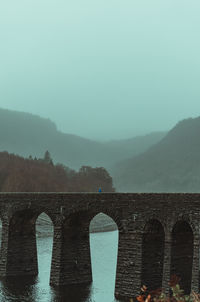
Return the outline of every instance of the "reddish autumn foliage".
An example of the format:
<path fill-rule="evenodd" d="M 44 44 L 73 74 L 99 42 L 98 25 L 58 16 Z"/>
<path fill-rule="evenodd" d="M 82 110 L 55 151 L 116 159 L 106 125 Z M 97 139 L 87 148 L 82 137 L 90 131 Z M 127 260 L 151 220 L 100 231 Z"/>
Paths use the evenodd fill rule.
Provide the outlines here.
<path fill-rule="evenodd" d="M 137 295 L 137 300 L 140 302 L 144 302 L 145 300 L 145 295 L 139 295 L 138 297 Z"/>
<path fill-rule="evenodd" d="M 104 168 L 100 168 L 82 167 L 78 172 L 71 170 L 63 165 L 60 164 L 54 165 L 51 160 L 47 161 L 46 157 L 43 159 L 32 159 L 31 157 L 28 159 L 5 152 L 0 152 L 0 191 L 3 192 L 97 192 L 100 186 L 103 192 L 113 192 L 112 179 L 108 173 Z"/>
<path fill-rule="evenodd" d="M 172 274 L 169 284 L 171 289 L 171 293 L 166 295 L 162 289 L 157 289 L 152 291 L 148 291 L 148 289 L 144 284 L 141 289 L 142 294 L 137 297 L 137 301 L 140 302 L 200 302 L 200 294 L 196 293 L 193 290 L 190 295 L 185 295 L 183 290 L 180 287 L 178 283 L 181 279 L 177 276 Z M 134 301 L 131 297 L 130 302 Z"/>
<path fill-rule="evenodd" d="M 169 287 L 174 287 L 175 286 L 179 283 L 180 279 L 181 278 L 176 275 L 172 275 L 170 279 L 169 285 L 171 286 Z"/>

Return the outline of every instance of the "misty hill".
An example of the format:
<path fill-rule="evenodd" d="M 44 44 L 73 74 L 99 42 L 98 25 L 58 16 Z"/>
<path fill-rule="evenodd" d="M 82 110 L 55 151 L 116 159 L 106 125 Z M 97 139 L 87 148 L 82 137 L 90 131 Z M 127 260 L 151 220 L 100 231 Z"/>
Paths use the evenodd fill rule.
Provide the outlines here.
<path fill-rule="evenodd" d="M 115 167 L 114 178 L 115 184 L 117 191 L 138 192 L 200 192 L 200 117 L 192 119 L 192 118 L 181 121 L 159 142 L 144 153 L 133 158 L 122 162 Z"/>
<path fill-rule="evenodd" d="M 48 150 L 51 154 L 55 162 L 60 162 L 74 169 L 79 169 L 82 165 L 97 166 L 102 166 L 109 168 L 116 163 L 120 161 L 131 157 L 145 151 L 151 146 L 161 140 L 165 134 L 164 132 L 153 133 L 146 136 L 143 136 L 130 139 L 112 141 L 103 143 L 94 141 L 74 135 L 63 133 L 57 130 L 56 125 L 51 120 L 27 113 L 8 110 L 0 109 L 0 151 L 6 151 L 27 157 L 31 155 L 38 158 L 43 156 L 45 151 Z"/>

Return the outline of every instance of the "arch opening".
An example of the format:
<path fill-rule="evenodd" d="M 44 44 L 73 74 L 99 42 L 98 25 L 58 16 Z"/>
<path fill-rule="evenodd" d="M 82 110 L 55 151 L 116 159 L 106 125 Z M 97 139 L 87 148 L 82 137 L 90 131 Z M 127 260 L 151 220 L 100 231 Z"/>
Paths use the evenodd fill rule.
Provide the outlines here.
<path fill-rule="evenodd" d="M 163 266 L 164 260 L 164 247 L 165 235 L 163 227 L 161 223 L 157 219 L 153 219 L 148 221 L 145 226 L 143 231 L 142 244 L 142 268 L 141 285 L 146 285 L 149 290 L 154 290 L 162 287 Z"/>
<path fill-rule="evenodd" d="M 39 279 L 43 280 L 44 282 L 48 284 L 49 283 L 51 266 L 52 257 L 53 245 L 53 240 L 54 228 L 53 223 L 51 219 L 47 214 L 43 212 L 37 217 L 35 225 L 36 229 L 37 254 L 38 261 Z"/>
<path fill-rule="evenodd" d="M 89 229 L 90 233 L 104 232 L 111 231 L 117 231 L 118 229 L 118 227 L 114 220 L 109 216 L 101 212 L 100 213 L 93 217 L 93 218 L 90 223 Z"/>
<path fill-rule="evenodd" d="M 116 274 L 117 262 L 119 239 L 119 234 L 118 227 L 114 220 L 109 216 L 103 213 L 99 213 L 91 220 L 89 228 L 90 232 L 90 247 L 91 261 L 92 271 L 93 287 L 94 287 L 102 291 L 110 292 L 113 299 L 115 286 Z"/>
<path fill-rule="evenodd" d="M 180 278 L 180 282 L 179 282 L 181 287 L 184 291 L 185 294 L 189 294 L 191 291 L 192 272 L 193 256 L 193 232 L 189 224 L 185 221 L 180 221 L 175 224 L 175 225 L 172 231 L 172 239 L 171 262 L 171 275 L 175 275 L 179 277 Z"/>

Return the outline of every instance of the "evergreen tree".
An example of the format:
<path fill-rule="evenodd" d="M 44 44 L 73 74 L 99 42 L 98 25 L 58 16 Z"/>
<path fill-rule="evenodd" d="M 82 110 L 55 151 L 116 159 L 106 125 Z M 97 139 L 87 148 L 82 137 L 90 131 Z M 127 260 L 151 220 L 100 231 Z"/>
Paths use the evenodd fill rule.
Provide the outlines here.
<path fill-rule="evenodd" d="M 47 163 L 45 164 L 49 164 L 53 165 L 53 161 L 51 157 L 50 152 L 47 150 L 44 155 L 43 162 Z"/>

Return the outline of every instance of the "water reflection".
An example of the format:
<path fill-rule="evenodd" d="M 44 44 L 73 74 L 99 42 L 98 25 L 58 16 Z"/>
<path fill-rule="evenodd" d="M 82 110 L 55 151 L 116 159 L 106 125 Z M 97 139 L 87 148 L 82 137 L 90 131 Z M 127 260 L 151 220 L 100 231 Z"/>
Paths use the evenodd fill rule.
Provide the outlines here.
<path fill-rule="evenodd" d="M 12 278 L 8 278 L 4 280 L 1 280 L 0 287 L 0 301 L 3 302 L 13 301 L 20 302 L 24 301 L 31 302 L 41 301 L 41 302 L 45 301 L 58 302 L 78 302 L 93 301 L 89 299 L 91 288 L 91 284 L 79 285 L 73 285 L 66 287 L 62 287 L 55 289 L 51 288 L 48 295 L 47 290 L 43 290 L 37 285 L 38 281 L 36 278 L 24 277 L 17 278 L 13 276 Z"/>
<path fill-rule="evenodd" d="M 1 280 L 0 287 L 0 295 L 1 299 L 0 301 L 7 301 L 5 302 L 11 301 L 15 301 L 19 302 L 24 301 L 31 301 L 30 298 L 34 296 L 33 291 L 34 293 L 34 287 L 37 281 L 38 280 L 34 277 L 29 277 L 25 276 L 27 277 L 13 277 L 5 278 Z"/>
<path fill-rule="evenodd" d="M 49 286 L 50 268 L 52 245 L 52 238 L 49 237 L 45 238 L 37 238 L 38 252 L 39 274 L 37 278 L 18 278 L 8 278 L 5 280 L 0 282 L 0 302 L 7 302 L 73 302 L 117 302 L 114 298 L 114 290 L 116 266 L 117 254 L 118 232 L 113 232 L 90 234 L 90 240 L 92 259 L 92 264 L 93 280 L 92 284 L 82 285 L 72 285 L 67 287 L 53 288 Z"/>
<path fill-rule="evenodd" d="M 87 284 L 83 285 L 73 285 L 66 287 L 62 287 L 56 290 L 54 290 L 53 296 L 51 300 L 51 302 L 83 302 L 88 301 L 86 302 L 93 301 L 89 298 L 91 291 L 91 284 Z"/>

